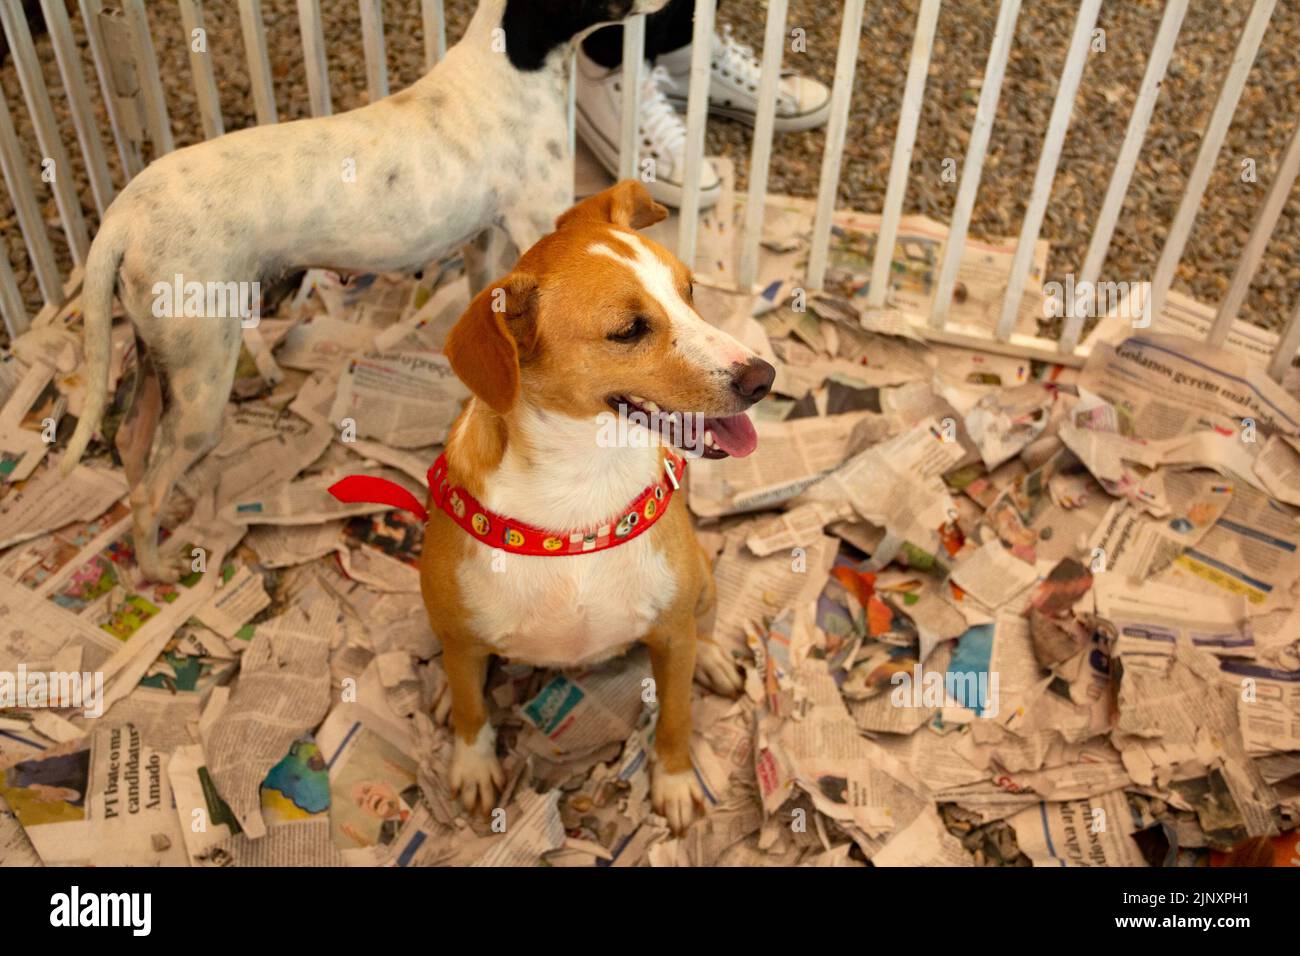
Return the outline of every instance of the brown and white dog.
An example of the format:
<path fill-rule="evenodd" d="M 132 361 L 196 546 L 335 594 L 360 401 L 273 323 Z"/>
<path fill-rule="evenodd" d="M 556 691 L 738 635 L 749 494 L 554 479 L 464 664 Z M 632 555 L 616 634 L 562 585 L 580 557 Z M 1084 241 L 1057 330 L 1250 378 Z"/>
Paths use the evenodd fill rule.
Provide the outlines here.
<path fill-rule="evenodd" d="M 693 308 L 691 274 L 669 251 L 635 232 L 667 216 L 638 182 L 626 181 L 579 204 L 558 218 L 557 228 L 525 253 L 512 273 L 481 291 L 450 333 L 445 349 L 453 368 L 473 393 L 445 445 L 446 483 L 480 502 L 484 510 L 534 528 L 580 531 L 606 525 L 665 476 L 665 460 L 676 456 L 655 440 L 612 447 L 597 440 L 611 409 L 696 414 L 708 433 L 704 457 L 749 454 L 757 436 L 744 412 L 769 391 L 775 370 L 742 344 L 704 321 Z M 709 561 L 696 539 L 683 495 L 677 494 L 643 532 L 597 553 L 542 555 L 504 554 L 441 509 L 431 507 L 420 568 L 423 595 L 433 628 L 442 641 L 455 740 L 450 783 L 468 809 L 490 809 L 503 779 L 483 696 L 487 667 L 491 654 L 541 666 L 573 667 L 611 658 L 639 642 L 649 647 L 659 707 L 651 792 L 653 806 L 680 832 L 703 799 L 689 756 L 692 675 L 720 692 L 735 694 L 741 686 L 738 671 L 706 633 L 715 597 Z"/>

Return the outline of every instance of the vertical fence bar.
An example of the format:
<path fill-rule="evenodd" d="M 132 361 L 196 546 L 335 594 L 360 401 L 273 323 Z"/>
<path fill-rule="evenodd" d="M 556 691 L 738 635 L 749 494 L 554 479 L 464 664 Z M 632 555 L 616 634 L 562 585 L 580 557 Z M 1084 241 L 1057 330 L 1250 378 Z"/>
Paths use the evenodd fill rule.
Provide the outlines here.
<path fill-rule="evenodd" d="M 239 0 L 239 14 L 256 113 L 259 125 L 277 123 L 278 119 L 263 20 L 261 0 Z"/>
<path fill-rule="evenodd" d="M 1087 59 L 1092 34 L 1099 12 L 1101 0 L 1084 0 L 1080 5 L 1068 53 L 1062 71 L 1021 232 L 1013 258 L 1009 280 L 996 333 L 999 340 L 1008 341 L 1015 326 L 1032 263 L 1034 248 L 1038 241 L 1068 128 L 1075 99 Z"/>
<path fill-rule="evenodd" d="M 748 190 L 742 232 L 742 246 L 737 282 L 741 289 L 752 289 L 756 282 L 775 125 L 775 115 L 788 12 L 788 0 L 769 0 L 762 57 L 757 109 L 750 163 Z"/>
<path fill-rule="evenodd" d="M 1226 339 L 1232 324 L 1248 292 L 1267 245 L 1300 171 L 1300 122 L 1298 122 L 1275 177 L 1260 208 L 1231 280 L 1229 288 L 1218 309 L 1214 322 L 1207 335 L 1207 344 L 1220 347 Z"/>
<path fill-rule="evenodd" d="M 201 0 L 179 0 L 181 17 L 189 52 L 189 60 L 205 138 L 212 139 L 224 134 L 224 126 L 210 52 L 207 48 L 207 39 Z M 196 30 L 203 35 L 204 51 L 195 50 Z"/>
<path fill-rule="evenodd" d="M 54 253 L 48 237 L 42 213 L 30 180 L 26 161 L 15 130 L 7 99 L 0 97 L 0 167 L 11 196 L 21 232 L 45 303 L 62 303 L 62 287 Z"/>
<path fill-rule="evenodd" d="M 1269 375 L 1276 381 L 1281 381 L 1286 371 L 1290 366 L 1300 347 L 1300 302 L 1298 302 L 1279 338 L 1277 349 L 1274 353 L 1268 369 Z"/>
<path fill-rule="evenodd" d="M 143 0 L 122 0 L 132 28 L 133 44 L 141 91 L 144 98 L 150 135 L 154 145 L 154 159 L 174 150 L 174 142 L 147 15 Z"/>
<path fill-rule="evenodd" d="M 374 102 L 387 96 L 389 87 L 382 10 L 382 0 L 360 0 L 360 11 L 369 101 Z"/>
<path fill-rule="evenodd" d="M 1154 323 L 1159 321 L 1167 294 L 1198 214 L 1200 205 L 1259 47 L 1277 0 L 1255 0 L 1236 50 L 1210 121 L 1203 135 L 1200 149 L 1186 188 L 1157 263 L 1151 282 L 1150 314 Z"/>
<path fill-rule="evenodd" d="M 845 141 L 864 10 L 865 0 L 845 0 L 832 89 L 829 118 L 820 173 L 818 195 L 810 248 L 806 285 L 811 289 L 819 290 L 823 287 L 829 252 L 829 246 Z"/>
<path fill-rule="evenodd" d="M 95 67 L 98 82 L 108 115 L 115 145 L 123 173 L 124 182 L 128 182 L 144 165 L 132 138 L 127 135 L 115 92 L 115 88 L 100 26 L 103 4 L 102 0 L 79 0 L 79 7 Z"/>
<path fill-rule="evenodd" d="M 575 45 L 574 53 L 570 56 L 567 113 L 566 119 L 568 134 L 568 149 L 570 157 L 574 157 L 576 150 L 576 95 L 577 73 L 577 49 Z"/>
<path fill-rule="evenodd" d="M 69 104 L 70 111 L 82 153 L 96 209 L 101 217 L 114 196 L 115 192 L 94 112 L 92 108 L 79 54 L 73 38 L 64 0 L 41 0 L 41 6 Z"/>
<path fill-rule="evenodd" d="M 677 254 L 690 268 L 694 261 L 698 229 L 699 195 L 704 159 L 704 135 L 708 109 L 708 93 L 711 77 L 711 62 L 716 4 L 716 0 L 695 0 L 687 116 L 687 126 L 683 193 L 680 209 L 680 222 Z"/>
<path fill-rule="evenodd" d="M 311 114 L 316 117 L 330 115 L 332 111 L 329 78 L 321 18 L 319 0 L 297 0 L 297 9 L 302 40 Z"/>
<path fill-rule="evenodd" d="M 867 305 L 873 308 L 883 307 L 887 300 L 891 265 L 905 198 L 916 135 L 923 106 L 924 93 L 942 0 L 922 0 L 918 16 L 894 146 L 885 200 L 872 269 Z"/>
<path fill-rule="evenodd" d="M 74 262 L 82 266 L 89 246 L 89 235 L 75 186 L 75 175 L 63 145 L 26 18 L 20 6 L 5 4 L 0 6 L 0 18 L 19 77 L 25 100 L 44 161 L 52 161 L 52 190 Z"/>
<path fill-rule="evenodd" d="M 930 319 L 931 328 L 943 329 L 951 307 L 951 298 L 967 236 L 989 142 L 996 115 L 1004 75 L 1014 37 L 1021 0 L 1001 0 L 998 18 L 982 83 L 981 92 L 966 154 L 951 224 L 937 281 Z"/>
<path fill-rule="evenodd" d="M 628 19 L 623 26 L 622 91 L 619 167 L 619 180 L 637 177 L 640 140 L 639 111 L 643 70 L 646 18 L 643 13 Z"/>
<path fill-rule="evenodd" d="M 1078 281 L 1078 287 L 1090 289 L 1094 295 L 1100 275 L 1162 85 L 1190 0 L 1168 0 L 1117 158 L 1098 219 L 1093 231 Z M 1072 354 L 1077 346 L 1087 310 L 1073 310 L 1066 320 L 1058 345 L 1062 354 Z"/>
<path fill-rule="evenodd" d="M 431 68 L 445 56 L 446 48 L 445 18 L 443 0 L 421 0 L 422 19 L 424 35 L 425 66 L 426 70 Z"/>
<path fill-rule="evenodd" d="M 30 319 L 7 256 L 0 256 L 0 311 L 11 342 L 30 327 Z M 7 245 L 1 238 L 0 245 Z"/>

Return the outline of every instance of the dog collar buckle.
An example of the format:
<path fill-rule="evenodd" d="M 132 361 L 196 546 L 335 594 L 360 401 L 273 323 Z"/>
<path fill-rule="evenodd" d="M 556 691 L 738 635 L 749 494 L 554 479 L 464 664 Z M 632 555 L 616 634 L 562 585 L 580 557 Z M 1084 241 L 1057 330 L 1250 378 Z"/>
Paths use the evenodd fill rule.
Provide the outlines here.
<path fill-rule="evenodd" d="M 678 463 L 672 456 L 668 456 L 663 459 L 663 464 L 669 480 L 674 490 L 680 490 L 680 485 L 677 473 L 677 467 Z"/>

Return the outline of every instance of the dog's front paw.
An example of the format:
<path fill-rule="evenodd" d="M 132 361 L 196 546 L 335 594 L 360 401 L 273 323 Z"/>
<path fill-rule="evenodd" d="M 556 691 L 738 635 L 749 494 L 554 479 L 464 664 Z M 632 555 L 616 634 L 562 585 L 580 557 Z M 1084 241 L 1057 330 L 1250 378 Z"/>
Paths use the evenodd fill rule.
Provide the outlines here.
<path fill-rule="evenodd" d="M 667 772 L 657 763 L 652 770 L 651 789 L 651 801 L 654 811 L 667 819 L 674 834 L 680 836 L 694 819 L 697 807 L 702 814 L 704 807 L 704 796 L 693 768 L 677 772 Z"/>
<path fill-rule="evenodd" d="M 138 552 L 136 556 L 138 568 L 147 581 L 155 583 L 175 583 L 190 571 L 190 565 L 183 560 L 183 555 L 175 551 L 165 555 L 160 553 L 156 548 L 151 550 Z"/>
<path fill-rule="evenodd" d="M 743 678 L 737 666 L 717 644 L 711 641 L 697 641 L 694 676 L 696 680 L 706 687 L 721 695 L 734 698 L 739 695 L 743 687 Z"/>
<path fill-rule="evenodd" d="M 495 752 L 495 733 L 490 725 L 485 722 L 474 742 L 466 744 L 459 734 L 455 735 L 453 754 L 450 767 L 450 782 L 452 795 L 459 795 L 463 806 L 470 813 L 479 812 L 487 816 L 495 805 L 498 790 L 505 784 L 504 772 Z"/>

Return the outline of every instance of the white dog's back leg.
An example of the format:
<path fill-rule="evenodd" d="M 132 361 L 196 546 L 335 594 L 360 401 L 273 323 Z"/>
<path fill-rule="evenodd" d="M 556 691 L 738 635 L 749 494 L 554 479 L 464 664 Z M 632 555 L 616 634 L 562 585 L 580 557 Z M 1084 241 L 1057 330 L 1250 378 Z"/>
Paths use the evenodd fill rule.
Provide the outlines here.
<path fill-rule="evenodd" d="M 462 247 L 470 295 L 474 296 L 494 280 L 505 276 L 517 261 L 520 251 L 512 243 L 505 230 L 498 226 L 489 226 Z"/>
<path fill-rule="evenodd" d="M 166 371 L 168 400 L 161 422 L 161 433 L 142 480 L 131 492 L 137 563 L 145 575 L 153 581 L 175 581 L 181 576 L 180 564 L 165 562 L 159 555 L 157 540 L 161 512 L 174 485 L 188 468 L 219 442 L 224 407 L 229 398 L 241 342 L 239 320 L 231 318 L 172 318 L 158 341 L 148 343 L 159 366 Z"/>
<path fill-rule="evenodd" d="M 114 445 L 122 462 L 128 483 L 133 488 L 141 483 L 163 406 L 161 382 L 148 350 L 142 341 L 136 337 L 136 352 L 135 379 L 127 410 L 114 436 Z"/>

